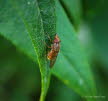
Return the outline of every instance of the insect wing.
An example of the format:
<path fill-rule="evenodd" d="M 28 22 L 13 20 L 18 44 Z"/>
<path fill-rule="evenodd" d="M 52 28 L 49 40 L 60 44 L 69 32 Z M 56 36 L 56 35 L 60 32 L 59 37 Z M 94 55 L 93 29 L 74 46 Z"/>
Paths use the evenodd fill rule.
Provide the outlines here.
<path fill-rule="evenodd" d="M 57 55 L 54 59 L 50 60 L 50 67 L 52 68 L 55 63 L 57 57 Z"/>

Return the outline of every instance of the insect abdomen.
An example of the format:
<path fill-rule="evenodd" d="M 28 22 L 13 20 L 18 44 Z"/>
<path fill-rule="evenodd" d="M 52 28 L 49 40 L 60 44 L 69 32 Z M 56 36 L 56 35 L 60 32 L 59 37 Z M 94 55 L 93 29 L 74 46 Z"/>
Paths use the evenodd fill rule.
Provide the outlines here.
<path fill-rule="evenodd" d="M 58 53 L 54 51 L 50 51 L 48 54 L 47 58 L 50 60 L 51 60 L 56 57 Z"/>

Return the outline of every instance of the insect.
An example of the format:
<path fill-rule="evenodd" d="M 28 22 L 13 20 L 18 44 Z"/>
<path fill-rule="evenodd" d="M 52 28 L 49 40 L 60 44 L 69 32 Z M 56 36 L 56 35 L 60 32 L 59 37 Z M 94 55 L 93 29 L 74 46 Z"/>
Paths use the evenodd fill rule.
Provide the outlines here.
<path fill-rule="evenodd" d="M 48 52 L 47 57 L 49 61 L 50 59 L 50 67 L 54 67 L 53 66 L 55 62 L 60 49 L 60 40 L 57 34 L 56 34 L 50 48 L 52 49 Z"/>

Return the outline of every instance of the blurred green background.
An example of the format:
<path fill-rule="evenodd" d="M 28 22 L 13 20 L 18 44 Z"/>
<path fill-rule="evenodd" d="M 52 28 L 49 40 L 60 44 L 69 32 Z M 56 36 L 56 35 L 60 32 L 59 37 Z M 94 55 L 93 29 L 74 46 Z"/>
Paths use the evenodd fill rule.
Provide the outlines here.
<path fill-rule="evenodd" d="M 80 23 L 75 21 L 77 19 L 75 18 L 71 18 L 70 10 L 69 9 L 68 4 L 65 4 L 65 2 L 61 2 L 64 0 L 60 0 L 63 7 L 64 7 L 65 11 L 70 19 L 71 23 L 72 21 L 76 29 L 78 34 L 79 39 L 85 48 L 87 53 L 88 53 L 89 58 L 89 62 L 91 63 L 92 70 L 94 75 L 97 88 L 98 92 L 98 96 L 103 96 L 105 97 L 100 97 L 95 100 L 100 101 L 108 101 L 108 50 L 108 0 L 81 0 L 82 14 L 79 19 L 80 19 Z M 37 64 L 30 59 L 23 53 L 18 49 L 9 41 L 3 37 L 1 35 L 0 37 L 0 101 L 39 101 L 40 94 L 41 90 L 41 85 L 40 72 Z M 85 100 L 65 85 L 58 79 L 56 77 L 52 76 L 51 82 L 48 93 L 46 99 L 46 101 L 83 101 Z"/>

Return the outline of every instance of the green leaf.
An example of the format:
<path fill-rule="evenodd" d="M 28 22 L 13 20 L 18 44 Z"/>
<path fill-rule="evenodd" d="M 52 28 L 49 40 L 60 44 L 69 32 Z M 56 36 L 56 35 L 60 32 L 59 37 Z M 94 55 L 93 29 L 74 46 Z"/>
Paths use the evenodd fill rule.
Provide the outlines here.
<path fill-rule="evenodd" d="M 65 10 L 66 10 L 66 12 L 70 19 L 73 24 L 75 24 L 76 29 L 79 25 L 81 21 L 82 13 L 82 9 L 81 0 L 60 0 L 62 4 L 63 5 Z"/>
<path fill-rule="evenodd" d="M 44 101 L 49 85 L 50 77 L 50 71 L 47 59 L 46 58 L 46 45 L 44 44 L 46 39 L 46 35 L 48 35 L 50 34 L 52 38 L 54 37 L 55 33 L 55 20 L 54 1 L 49 0 L 22 0 L 16 1 L 18 0 L 11 0 L 7 1 L 2 0 L 0 3 L 2 4 L 0 15 L 0 31 L 1 35 L 2 35 L 13 42 L 12 43 L 18 47 L 20 47 L 20 49 L 26 53 L 26 51 L 30 57 L 31 56 L 35 61 L 36 59 L 36 54 L 39 65 L 41 74 L 42 82 L 42 90 L 41 94 L 40 101 Z M 27 52 L 28 50 L 30 52 Z"/>
<path fill-rule="evenodd" d="M 37 4 L 40 6 L 33 6 L 33 5 L 30 1 L 26 2 L 26 3 L 22 1 L 14 3 L 15 2 L 14 0 L 11 4 L 9 1 L 5 2 L 2 0 L 1 4 L 3 4 L 1 8 L 2 10 L 0 18 L 0 31 L 1 35 L 2 35 L 8 39 L 21 50 L 25 52 L 26 54 L 30 56 L 35 60 L 36 56 L 35 54 L 34 47 L 35 45 L 35 50 L 37 51 L 39 62 L 40 60 L 41 72 L 44 72 L 42 76 L 44 78 L 44 76 L 49 76 L 49 70 L 46 62 L 47 62 L 45 57 L 43 57 L 46 51 L 45 47 L 46 48 L 43 44 L 45 39 L 44 32 L 47 32 L 52 34 L 51 38 L 53 38 L 54 34 L 51 27 L 50 29 L 49 27 L 53 25 L 54 27 L 54 22 L 45 25 L 48 25 L 48 29 L 47 28 L 44 24 L 42 20 L 46 18 L 47 20 L 47 18 L 53 21 L 55 21 L 51 19 L 54 17 L 46 17 L 44 18 L 42 11 L 41 13 L 41 17 L 39 11 L 41 10 L 45 10 L 43 6 L 45 2 L 42 0 L 44 3 Z M 57 17 L 57 31 L 59 36 L 61 40 L 61 49 L 59 55 L 58 55 L 56 63 L 53 70 L 52 69 L 52 73 L 60 79 L 67 85 L 79 94 L 79 95 L 84 96 L 92 96 L 96 94 L 95 86 L 94 82 L 88 61 L 87 60 L 86 54 L 81 46 L 73 27 L 69 21 L 63 9 L 59 3 L 58 1 L 56 4 L 57 5 L 56 9 Z M 45 94 L 46 95 L 48 84 L 49 86 L 49 79 L 47 83 L 47 79 L 46 77 L 43 82 L 44 87 L 47 87 L 42 89 L 46 92 L 41 95 Z M 38 13 L 39 15 L 38 21 L 37 23 L 36 17 L 37 18 L 33 12 Z M 36 28 L 36 30 L 34 30 L 34 26 L 38 25 L 36 24 L 39 22 L 40 23 Z M 38 34 L 42 37 L 38 36 L 36 38 L 36 33 L 38 30 Z M 94 99 L 87 99 L 90 101 L 94 101 Z M 32 40 L 31 42 L 29 35 L 30 34 Z M 49 10 L 50 5 L 47 5 Z M 6 12 L 6 15 L 3 13 Z M 42 65 L 46 65 L 45 67 Z M 45 86 L 44 84 L 46 82 Z M 15 8 L 10 8 L 13 7 Z M 34 16 L 29 16 L 32 15 Z M 21 33 L 23 34 L 18 34 Z M 41 45 L 42 47 L 39 46 Z"/>
<path fill-rule="evenodd" d="M 30 38 L 23 22 L 21 18 L 17 13 L 15 9 L 14 10 L 12 3 L 11 5 L 10 1 L 5 0 L 1 0 L 0 3 L 1 4 L 0 9 L 0 34 L 4 36 L 5 38 L 9 40 L 22 51 L 25 53 L 27 52 L 28 53 L 27 55 L 31 58 L 33 58 L 36 62 L 36 56 L 35 52 L 33 48 L 32 42 Z"/>
<path fill-rule="evenodd" d="M 73 89 L 79 94 L 82 96 L 94 96 L 96 94 L 96 90 L 93 78 L 92 76 L 93 76 L 91 72 L 89 62 L 88 64 L 86 53 L 85 53 L 83 48 L 82 48 L 78 39 L 76 33 L 73 28 L 73 27 L 69 21 L 60 4 L 57 1 L 56 5 L 57 5 L 56 9 L 57 17 L 57 32 L 58 32 L 61 39 L 61 50 L 54 68 L 52 72 L 53 72 L 54 76 L 55 75 L 60 79 L 66 84 Z M 93 99 L 91 100 L 93 101 Z"/>

